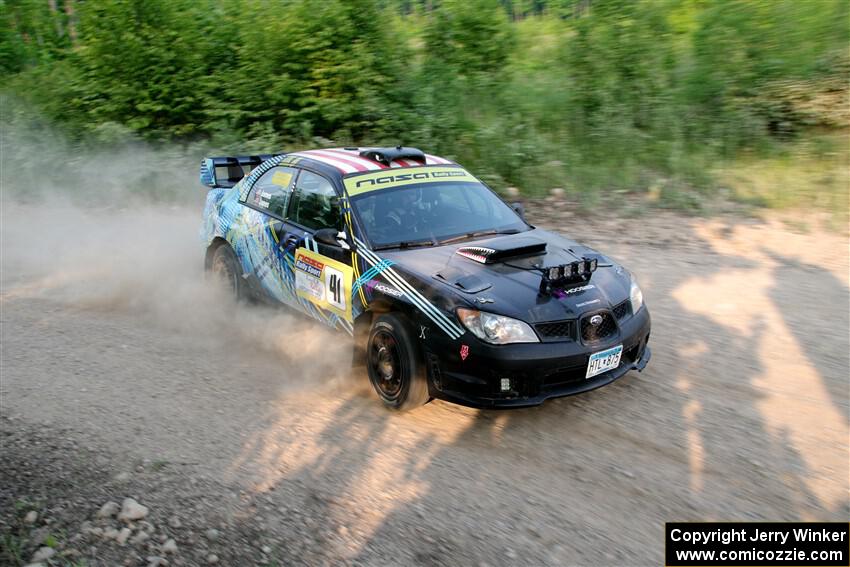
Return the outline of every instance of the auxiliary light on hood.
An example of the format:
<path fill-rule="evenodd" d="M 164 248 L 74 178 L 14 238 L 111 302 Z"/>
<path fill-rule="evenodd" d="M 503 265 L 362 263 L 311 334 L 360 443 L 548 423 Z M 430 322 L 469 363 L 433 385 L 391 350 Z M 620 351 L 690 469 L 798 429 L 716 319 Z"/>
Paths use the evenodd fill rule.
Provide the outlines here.
<path fill-rule="evenodd" d="M 581 260 L 557 266 L 542 269 L 544 279 L 552 286 L 557 286 L 570 283 L 584 282 L 590 279 L 591 274 L 598 268 L 598 258 L 582 258 Z"/>

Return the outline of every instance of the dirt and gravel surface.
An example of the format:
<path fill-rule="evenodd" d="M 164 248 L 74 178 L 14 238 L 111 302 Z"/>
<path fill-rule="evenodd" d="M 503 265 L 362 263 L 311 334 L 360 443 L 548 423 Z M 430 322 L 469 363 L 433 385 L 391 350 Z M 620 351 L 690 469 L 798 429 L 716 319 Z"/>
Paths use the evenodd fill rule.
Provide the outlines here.
<path fill-rule="evenodd" d="M 72 206 L 39 207 L 3 204 L 0 420 L 0 563 L 90 565 L 662 565 L 663 522 L 681 520 L 846 520 L 848 516 L 848 242 L 846 236 L 817 232 L 793 233 L 781 223 L 729 216 L 703 220 L 659 211 L 617 220 L 574 214 L 568 202 L 529 203 L 529 218 L 608 252 L 637 273 L 653 316 L 653 359 L 646 370 L 589 394 L 547 402 L 539 408 L 502 412 L 469 409 L 437 401 L 406 415 L 384 411 L 361 378 L 346 373 L 346 346 L 335 336 L 275 310 L 231 307 L 200 278 L 196 208 L 146 207 L 82 211 Z"/>

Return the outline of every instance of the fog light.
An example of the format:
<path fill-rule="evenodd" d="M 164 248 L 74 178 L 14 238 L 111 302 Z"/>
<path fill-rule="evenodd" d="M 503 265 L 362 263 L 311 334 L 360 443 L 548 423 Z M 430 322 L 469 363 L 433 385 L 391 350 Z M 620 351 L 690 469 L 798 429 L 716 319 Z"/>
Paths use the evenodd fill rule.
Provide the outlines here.
<path fill-rule="evenodd" d="M 500 381 L 500 387 L 502 392 L 507 392 L 511 390 L 511 382 L 510 378 L 502 378 Z"/>

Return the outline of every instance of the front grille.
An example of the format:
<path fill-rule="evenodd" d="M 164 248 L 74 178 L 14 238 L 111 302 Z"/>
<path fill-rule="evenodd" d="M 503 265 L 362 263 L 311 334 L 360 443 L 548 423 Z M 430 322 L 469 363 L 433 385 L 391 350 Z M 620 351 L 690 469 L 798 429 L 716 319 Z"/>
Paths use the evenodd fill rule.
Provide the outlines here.
<path fill-rule="evenodd" d="M 630 300 L 625 300 L 613 308 L 613 313 L 617 320 L 620 320 L 628 316 L 632 313 Z"/>
<path fill-rule="evenodd" d="M 610 312 L 599 312 L 587 315 L 581 319 L 581 337 L 584 342 L 593 342 L 605 339 L 615 334 L 617 330 L 616 322 Z M 602 317 L 602 321 L 596 325 L 591 324 L 591 319 L 597 315 Z"/>
<path fill-rule="evenodd" d="M 574 340 L 575 334 L 574 330 L 575 326 L 575 321 L 571 320 L 563 320 L 559 321 L 540 323 L 535 325 L 536 330 L 544 340 Z"/>

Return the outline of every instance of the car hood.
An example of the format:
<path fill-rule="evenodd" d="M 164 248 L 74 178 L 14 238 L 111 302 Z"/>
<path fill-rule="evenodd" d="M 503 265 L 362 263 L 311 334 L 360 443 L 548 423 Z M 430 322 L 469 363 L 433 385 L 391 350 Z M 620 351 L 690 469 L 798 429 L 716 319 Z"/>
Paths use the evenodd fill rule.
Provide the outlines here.
<path fill-rule="evenodd" d="M 584 313 L 614 306 L 629 297 L 629 273 L 609 258 L 592 249 L 560 235 L 539 229 L 534 229 L 514 235 L 506 235 L 449 245 L 405 250 L 381 251 L 380 255 L 394 263 L 397 270 L 423 287 L 428 287 L 439 295 L 450 295 L 455 306 L 464 306 L 509 316 L 533 323 L 575 318 Z M 567 264 L 583 258 L 598 258 L 598 267 L 588 282 L 541 293 L 541 273 L 527 268 L 535 264 L 544 267 Z M 477 247 L 497 251 L 483 264 L 483 258 L 473 259 Z"/>

